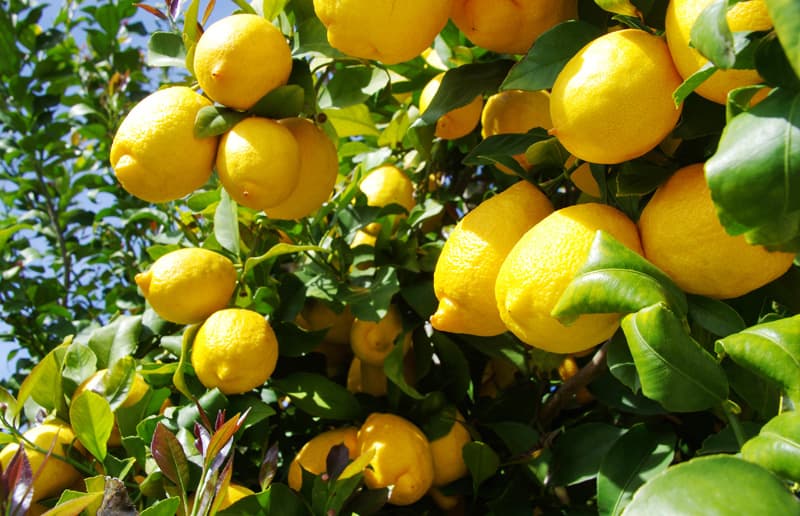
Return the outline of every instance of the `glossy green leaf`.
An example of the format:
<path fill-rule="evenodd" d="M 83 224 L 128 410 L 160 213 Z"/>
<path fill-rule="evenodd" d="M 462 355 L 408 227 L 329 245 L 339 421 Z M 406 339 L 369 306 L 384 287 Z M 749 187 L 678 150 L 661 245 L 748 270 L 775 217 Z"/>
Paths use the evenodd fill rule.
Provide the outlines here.
<path fill-rule="evenodd" d="M 82 513 L 82 511 L 103 497 L 103 492 L 93 492 L 91 493 L 76 493 L 76 496 L 62 502 L 60 500 L 57 506 L 47 512 L 48 516 L 71 516 Z"/>
<path fill-rule="evenodd" d="M 697 455 L 709 455 L 722 453 L 731 454 L 735 454 L 739 453 L 741 446 L 733 429 L 729 424 L 718 432 L 710 435 L 703 441 L 701 448 L 697 450 Z M 751 421 L 743 421 L 739 424 L 741 433 L 746 440 L 757 435 L 762 424 Z"/>
<path fill-rule="evenodd" d="M 297 116 L 303 109 L 305 98 L 305 91 L 301 86 L 293 84 L 287 84 L 279 87 L 269 92 L 254 105 L 250 111 L 254 114 L 263 117 L 277 119 L 292 117 Z"/>
<path fill-rule="evenodd" d="M 747 441 L 741 451 L 744 459 L 757 464 L 790 481 L 800 482 L 800 411 L 783 412 L 769 421 L 761 430 L 759 435 Z"/>
<path fill-rule="evenodd" d="M 746 325 L 740 314 L 729 305 L 723 301 L 696 295 L 688 295 L 689 309 L 689 318 L 714 335 L 722 337 L 744 330 Z"/>
<path fill-rule="evenodd" d="M 311 512 L 300 496 L 284 484 L 274 483 L 264 491 L 253 496 L 246 497 L 227 508 L 216 513 L 219 516 L 239 516 L 245 514 L 252 516 L 311 516 Z"/>
<path fill-rule="evenodd" d="M 29 397 L 41 406 L 47 410 L 55 410 L 62 412 L 66 409 L 61 378 L 61 372 L 64 356 L 68 349 L 64 346 L 60 346 L 49 353 L 35 366 L 20 386 L 17 398 L 16 410 L 20 412 Z"/>
<path fill-rule="evenodd" d="M 195 324 L 186 327 L 181 338 L 181 349 L 177 366 L 172 375 L 172 381 L 178 391 L 192 401 L 194 397 L 190 390 L 186 381 L 185 374 L 190 368 L 190 350 L 194 341 L 195 336 L 201 325 Z M 195 409 L 191 405 L 190 409 Z"/>
<path fill-rule="evenodd" d="M 794 0 L 764 0 L 772 23 L 788 59 L 796 75 L 800 76 L 800 5 Z"/>
<path fill-rule="evenodd" d="M 759 466 L 730 455 L 714 455 L 693 459 L 670 468 L 649 481 L 637 491 L 625 512 L 625 516 L 651 516 L 657 514 L 712 514 L 720 516 L 761 515 L 800 515 L 800 503 L 778 478 Z"/>
<path fill-rule="evenodd" d="M 190 73 L 194 75 L 194 65 L 193 67 L 195 48 L 200 36 L 198 29 L 198 17 L 200 4 L 199 0 L 191 0 L 185 11 L 184 16 L 183 30 L 181 35 L 186 52 L 185 66 Z"/>
<path fill-rule="evenodd" d="M 800 174 L 796 165 L 800 160 L 800 93 L 791 93 L 777 88 L 765 99 L 748 111 L 735 116 L 727 125 L 722 135 L 717 151 L 705 164 L 706 178 L 722 224 L 730 234 L 745 234 L 751 242 L 777 246 L 796 237 L 798 232 L 785 234 L 767 241 L 753 237 L 749 232 L 757 231 L 761 226 L 769 226 L 800 210 Z M 784 249 L 794 251 L 800 250 L 795 244 Z M 796 229 L 793 224 L 789 224 L 789 230 Z"/>
<path fill-rule="evenodd" d="M 614 176 L 614 182 L 616 189 L 616 196 L 634 196 L 638 197 L 655 191 L 657 187 L 664 183 L 675 171 L 674 167 L 657 165 L 642 159 L 634 159 L 621 164 L 618 171 Z"/>
<path fill-rule="evenodd" d="M 741 401 L 748 405 L 764 420 L 774 417 L 778 413 L 781 403 L 781 396 L 780 391 L 774 383 L 751 370 L 741 366 L 732 360 L 723 360 L 722 365 L 728 378 L 731 389 L 740 397 Z"/>
<path fill-rule="evenodd" d="M 219 106 L 205 106 L 198 111 L 195 120 L 194 134 L 198 138 L 207 138 L 221 135 L 227 132 L 248 115 L 243 112 L 233 110 Z"/>
<path fill-rule="evenodd" d="M 665 414 L 665 410 L 660 404 L 646 397 L 641 393 L 639 388 L 635 391 L 621 382 L 610 373 L 602 374 L 589 385 L 589 390 L 599 403 L 611 409 L 630 414 L 638 414 L 648 416 Z"/>
<path fill-rule="evenodd" d="M 266 19 L 271 21 L 275 19 L 283 10 L 288 2 L 288 0 L 261 0 L 261 13 Z"/>
<path fill-rule="evenodd" d="M 726 337 L 717 341 L 715 347 L 716 353 L 723 353 L 741 366 L 752 371 L 774 383 L 796 403 L 800 401 L 800 315 L 752 326 L 743 331 Z"/>
<path fill-rule="evenodd" d="M 556 137 L 551 138 L 536 142 L 526 149 L 525 154 L 526 160 L 531 167 L 561 167 L 570 155 Z"/>
<path fill-rule="evenodd" d="M 626 337 L 640 378 L 643 394 L 660 403 L 668 410 L 676 412 L 690 412 L 702 410 L 718 405 L 728 398 L 728 381 L 720 365 L 712 356 L 687 334 L 680 319 L 664 305 L 658 304 L 624 317 L 621 325 Z"/>
<path fill-rule="evenodd" d="M 156 31 L 151 34 L 148 44 L 146 63 L 148 66 L 161 67 L 177 67 L 184 68 L 186 64 L 186 51 L 181 35 L 175 33 L 169 32 Z"/>
<path fill-rule="evenodd" d="M 365 104 L 358 104 L 343 108 L 331 108 L 323 110 L 324 115 L 325 114 L 335 130 L 339 138 L 346 138 L 354 136 L 377 136 L 380 134 L 375 123 L 372 119 L 369 109 Z"/>
<path fill-rule="evenodd" d="M 667 468 L 674 458 L 676 438 L 673 432 L 648 428 L 645 424 L 640 423 L 635 425 L 612 445 L 603 459 L 597 478 L 597 506 L 600 515 L 620 515 L 630 501 L 635 491 L 648 480 Z"/>
<path fill-rule="evenodd" d="M 64 358 L 62 373 L 63 378 L 62 387 L 68 393 L 72 393 L 79 384 L 97 370 L 96 365 L 96 357 L 92 351 L 85 344 L 73 341 L 68 348 Z"/>
<path fill-rule="evenodd" d="M 590 249 L 587 260 L 564 291 L 551 314 L 565 324 L 573 323 L 581 314 L 592 313 L 631 313 L 658 303 L 663 303 L 683 316 L 687 311 L 687 303 L 684 295 L 668 276 L 641 256 L 620 243 L 609 234 L 603 231 L 598 231 Z"/>
<path fill-rule="evenodd" d="M 691 45 L 700 53 L 721 69 L 731 68 L 734 64 L 736 57 L 733 36 L 728 25 L 726 17 L 728 6 L 728 0 L 716 0 L 702 11 L 692 28 L 690 37 Z"/>
<path fill-rule="evenodd" d="M 634 392 L 640 391 L 641 386 L 633 358 L 623 333 L 617 332 L 608 343 L 606 363 L 610 373 L 622 383 Z"/>
<path fill-rule="evenodd" d="M 472 478 L 473 489 L 477 492 L 480 485 L 496 473 L 500 465 L 500 460 L 497 454 L 490 446 L 483 442 L 477 441 L 473 441 L 466 444 L 462 449 L 462 455 Z"/>
<path fill-rule="evenodd" d="M 89 338 L 88 345 L 96 355 L 98 368 L 109 368 L 120 358 L 132 356 L 138 347 L 138 340 L 142 327 L 142 315 L 120 315 L 107 325 L 92 331 Z"/>
<path fill-rule="evenodd" d="M 701 84 L 713 75 L 718 69 L 718 68 L 709 62 L 684 80 L 678 88 L 674 91 L 672 95 L 675 105 L 678 106 Z"/>
<path fill-rule="evenodd" d="M 762 38 L 758 43 L 755 52 L 755 66 L 760 76 L 771 86 L 776 86 L 796 91 L 800 90 L 800 78 L 794 71 L 786 56 L 785 51 L 780 42 L 776 33 L 772 32 Z"/>
<path fill-rule="evenodd" d="M 597 476 L 606 453 L 625 431 L 625 429 L 603 423 L 585 423 L 566 430 L 564 434 L 558 437 L 555 443 L 552 473 L 549 484 L 553 486 L 567 486 L 593 479 Z"/>
<path fill-rule="evenodd" d="M 77 437 L 87 450 L 99 461 L 104 461 L 107 453 L 107 444 L 114 425 L 114 417 L 108 402 L 101 396 L 91 391 L 84 391 L 75 398 L 70 405 L 69 415 L 71 424 Z"/>
<path fill-rule="evenodd" d="M 103 380 L 104 391 L 102 394 L 111 407 L 112 411 L 116 411 L 127 400 L 128 394 L 135 378 L 136 366 L 136 360 L 132 357 L 124 357 L 116 362 L 105 374 Z"/>
<path fill-rule="evenodd" d="M 338 69 L 320 92 L 319 104 L 320 108 L 338 107 L 340 108 L 363 103 L 368 101 L 370 97 L 386 87 L 389 82 L 389 75 L 386 70 L 373 66 L 357 65 Z"/>
<path fill-rule="evenodd" d="M 532 90 L 539 90 L 551 88 L 558 74 L 569 60 L 584 46 L 603 33 L 597 26 L 584 21 L 570 20 L 557 25 L 540 35 L 526 55 L 512 68 L 500 87 L 503 90 L 515 89 Z"/>
<path fill-rule="evenodd" d="M 482 140 L 463 158 L 463 163 L 467 165 L 501 165 L 505 166 L 524 176 L 526 171 L 511 157 L 523 153 L 533 144 L 550 138 L 543 128 L 536 128 L 525 134 L 503 134 L 491 136 Z"/>
<path fill-rule="evenodd" d="M 240 238 L 237 203 L 230 196 L 228 192 L 223 188 L 220 193 L 220 201 L 214 213 L 214 235 L 218 243 L 225 249 L 234 255 L 238 257 L 240 250 Z"/>
<path fill-rule="evenodd" d="M 341 385 L 332 381 L 325 377 L 317 374 L 298 372 L 281 379 L 273 379 L 269 382 L 275 389 L 289 396 L 297 407 L 310 415 L 335 420 L 357 420 L 361 414 L 361 408 L 355 397 Z"/>

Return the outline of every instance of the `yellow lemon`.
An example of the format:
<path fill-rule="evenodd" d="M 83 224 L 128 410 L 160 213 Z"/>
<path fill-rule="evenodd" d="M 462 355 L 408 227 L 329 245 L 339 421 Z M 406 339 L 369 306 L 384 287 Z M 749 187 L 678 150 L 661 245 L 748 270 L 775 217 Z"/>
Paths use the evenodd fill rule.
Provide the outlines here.
<path fill-rule="evenodd" d="M 516 244 L 503 263 L 498 274 L 495 292 L 501 317 L 508 328 L 526 344 L 555 353 L 573 353 L 587 349 L 611 337 L 618 327 L 620 318 L 619 314 L 590 314 L 581 316 L 569 326 L 564 325 L 550 315 L 564 290 L 587 259 L 591 245 L 598 230 L 603 230 L 637 253 L 642 254 L 637 228 L 622 212 L 610 206 L 594 203 L 571 206 L 557 210 L 530 229 Z"/>
<path fill-rule="evenodd" d="M 147 271 L 136 275 L 134 279 L 144 296 L 156 312 L 164 319 L 180 324 L 194 324 L 202 321 L 214 312 L 227 306 L 235 288 L 237 276 L 233 263 L 223 255 L 203 248 L 185 248 L 169 252 L 157 259 Z"/>
<path fill-rule="evenodd" d="M 501 193 L 483 202 L 461 220 L 450 234 L 441 252 L 435 268 L 433 278 L 435 295 L 439 301 L 438 309 L 430 319 L 434 328 L 443 331 L 484 336 L 499 335 L 507 330 L 500 317 L 494 293 L 496 277 L 501 265 L 509 252 L 525 232 L 554 210 L 550 201 L 539 189 L 526 181 L 520 181 Z"/>
<path fill-rule="evenodd" d="M 385 413 L 372 413 L 358 431 L 358 441 L 361 455 L 373 450 L 375 454 L 370 462 L 371 469 L 365 469 L 364 474 L 365 484 L 372 489 L 390 487 L 389 503 L 396 505 L 409 505 L 421 499 L 432 485 L 434 473 L 433 460 L 428 440 L 419 428 L 408 420 L 396 415 Z"/>
<path fill-rule="evenodd" d="M 437 35 L 447 23 L 450 12 L 451 0 L 407 0 L 400 2 L 392 0 L 314 0 L 313 4 L 317 16 L 326 27 L 328 42 L 335 48 L 350 56 L 381 61 L 386 64 L 395 64 L 415 58 L 431 45 Z"/>
<path fill-rule="evenodd" d="M 396 305 L 390 305 L 386 315 L 378 322 L 360 320 L 356 318 L 351 329 L 350 339 L 352 351 L 363 363 L 375 366 L 382 366 L 386 358 L 393 348 L 396 340 L 403 331 L 402 316 Z M 402 344 L 405 352 L 411 347 L 412 332 L 406 332 Z"/>
<path fill-rule="evenodd" d="M 527 52 L 539 35 L 561 22 L 577 17 L 577 0 L 529 0 L 521 2 L 517 0 L 454 0 L 451 17 L 456 26 L 476 45 L 500 53 L 522 54 Z"/>
<path fill-rule="evenodd" d="M 154 203 L 166 202 L 184 197 L 205 184 L 211 176 L 218 141 L 217 137 L 197 138 L 194 131 L 195 119 L 199 110 L 212 104 L 208 99 L 186 87 L 174 86 L 154 92 L 138 103 L 124 119 L 114 137 L 110 151 L 110 162 L 117 178 L 124 189 L 131 194 L 143 200 Z"/>
<path fill-rule="evenodd" d="M 732 236 L 727 233 L 719 221 L 703 171 L 703 164 L 698 163 L 682 168 L 660 187 L 645 207 L 638 221 L 645 257 L 669 275 L 681 289 L 690 293 L 724 299 L 741 296 L 776 279 L 790 268 L 794 257 L 793 253 L 771 252 L 762 247 L 748 244 L 743 235 Z"/>
<path fill-rule="evenodd" d="M 578 189 L 587 195 L 594 198 L 600 198 L 601 196 L 600 186 L 592 174 L 589 163 L 584 162 L 571 173 L 569 178 Z M 571 166 L 575 163 L 575 158 L 571 156 L 565 164 L 566 168 Z"/>
<path fill-rule="evenodd" d="M 434 472 L 433 485 L 439 487 L 450 483 L 467 475 L 468 469 L 462 455 L 462 448 L 472 440 L 471 436 L 465 425 L 464 418 L 460 412 L 456 412 L 456 418 L 447 434 L 430 442 L 430 447 L 433 460 Z"/>
<path fill-rule="evenodd" d="M 566 381 L 576 375 L 580 370 L 575 360 L 572 356 L 567 356 L 557 368 L 558 374 L 562 381 Z M 579 404 L 585 404 L 591 402 L 594 398 L 590 391 L 585 387 L 581 387 L 574 395 L 575 401 Z"/>
<path fill-rule="evenodd" d="M 302 468 L 316 476 L 327 470 L 326 460 L 330 450 L 337 445 L 344 444 L 348 450 L 348 456 L 352 460 L 358 457 L 359 451 L 359 446 L 357 438 L 358 429 L 351 427 L 346 427 L 323 432 L 309 440 L 299 451 L 289 466 L 288 481 L 289 486 L 297 492 L 302 488 Z"/>
<path fill-rule="evenodd" d="M 505 389 L 514 383 L 518 369 L 509 361 L 505 359 L 492 357 L 486 364 L 482 373 L 479 395 L 492 398 L 495 398 L 500 391 Z"/>
<path fill-rule="evenodd" d="M 253 117 L 242 120 L 221 138 L 216 163 L 217 173 L 222 184 L 231 197 L 241 205 L 257 210 L 264 210 L 280 204 L 286 200 L 298 184 L 300 161 L 300 149 L 297 141 L 289 129 L 275 121 L 266 118 Z"/>
<path fill-rule="evenodd" d="M 224 493 L 220 494 L 218 492 L 217 497 L 221 497 L 217 510 L 220 511 L 229 507 L 244 497 L 255 494 L 252 490 L 239 484 L 230 483 Z M 190 511 L 193 508 L 196 497 L 196 493 L 192 493 L 189 498 L 188 503 Z M 179 506 L 177 516 L 185 516 L 182 506 Z"/>
<path fill-rule="evenodd" d="M 678 71 L 683 78 L 687 78 L 709 62 L 691 45 L 691 29 L 704 9 L 713 3 L 713 0 L 670 0 L 667 9 L 665 21 L 665 34 L 673 60 Z M 763 80 L 755 70 L 741 69 L 719 70 L 693 90 L 698 94 L 719 104 L 726 104 L 729 90 L 740 87 L 759 83 Z M 768 14 L 764 0 L 750 0 L 737 3 L 727 12 L 727 21 L 731 31 L 764 31 L 772 28 L 772 22 Z"/>
<path fill-rule="evenodd" d="M 292 68 L 291 51 L 283 34 L 265 18 L 252 14 L 237 14 L 220 19 L 207 28 L 197 43 L 193 61 L 194 71 L 201 88 L 213 100 L 231 108 L 242 110 L 248 109 L 269 92 L 287 82 Z"/>
<path fill-rule="evenodd" d="M 552 122 L 550 116 L 550 95 L 545 91 L 503 90 L 489 97 L 481 114 L 482 134 L 483 138 L 503 134 L 523 134 L 538 126 L 549 131 L 552 127 Z M 521 166 L 526 169 L 531 168 L 523 153 L 514 157 Z M 503 166 L 498 166 L 501 171 L 511 174 L 511 170 Z"/>
<path fill-rule="evenodd" d="M 359 188 L 366 195 L 369 206 L 382 207 L 392 204 L 398 204 L 410 211 L 416 204 L 414 197 L 414 185 L 408 176 L 398 168 L 392 165 L 384 165 L 372 170 L 359 184 Z M 363 228 L 368 233 L 376 236 L 380 231 L 380 224 L 372 223 Z M 374 241 L 370 244 L 365 240 L 368 245 L 374 245 Z"/>
<path fill-rule="evenodd" d="M 349 306 L 337 313 L 324 302 L 311 298 L 306 303 L 298 317 L 298 325 L 311 331 L 327 330 L 321 344 L 314 350 L 325 355 L 328 376 L 334 376 L 343 369 L 352 356 L 350 345 L 350 332 L 354 318 Z"/>
<path fill-rule="evenodd" d="M 56 423 L 47 423 L 35 426 L 24 432 L 23 436 L 40 448 L 47 451 L 52 447 L 52 455 L 48 457 L 43 453 L 26 447 L 25 452 L 35 478 L 33 485 L 33 502 L 59 495 L 63 490 L 68 488 L 81 479 L 81 473 L 71 465 L 61 460 L 55 456 L 66 457 L 70 446 L 74 441 L 77 445 L 75 434 L 69 426 L 62 422 Z M 0 450 L 0 463 L 5 472 L 20 445 L 16 443 L 10 443 Z"/>
<path fill-rule="evenodd" d="M 277 121 L 289 130 L 297 142 L 300 152 L 297 185 L 285 200 L 265 210 L 268 217 L 275 219 L 296 219 L 308 216 L 317 211 L 330 197 L 338 176 L 338 157 L 336 147 L 327 135 L 310 120 L 301 118 L 290 118 Z"/>
<path fill-rule="evenodd" d="M 447 112 L 436 121 L 435 135 L 445 140 L 451 140 L 463 137 L 471 132 L 478 125 L 483 105 L 483 98 L 479 94 L 468 104 Z M 425 112 L 439 89 L 445 73 L 440 73 L 428 82 L 421 92 L 419 104 L 420 112 Z"/>
<path fill-rule="evenodd" d="M 191 355 L 192 365 L 199 380 L 208 389 L 216 387 L 226 394 L 237 394 L 246 392 L 261 385 L 270 377 L 276 366 L 278 353 L 278 343 L 273 330 L 262 315 L 250 310 L 235 308 L 228 308 L 216 312 L 209 317 L 198 330 L 194 340 Z"/>
<path fill-rule="evenodd" d="M 551 91 L 550 110 L 553 127 L 552 132 L 571 154 L 585 161 L 603 164 L 615 164 L 641 156 L 657 146 L 674 128 L 682 111 L 673 104 L 672 93 L 682 82 L 663 39 L 638 29 L 627 29 L 606 34 L 590 42 L 571 58 L 557 77 Z"/>

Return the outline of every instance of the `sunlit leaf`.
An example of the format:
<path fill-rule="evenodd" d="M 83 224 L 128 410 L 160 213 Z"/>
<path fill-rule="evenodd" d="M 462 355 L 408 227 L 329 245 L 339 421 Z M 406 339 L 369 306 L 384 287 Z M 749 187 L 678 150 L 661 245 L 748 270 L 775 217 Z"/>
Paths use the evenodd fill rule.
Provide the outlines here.
<path fill-rule="evenodd" d="M 180 443 L 174 434 L 167 429 L 162 423 L 157 423 L 151 444 L 151 451 L 153 458 L 161 471 L 168 479 L 181 489 L 181 492 L 186 493 L 189 488 L 189 468 L 186 455 Z"/>
<path fill-rule="evenodd" d="M 107 444 L 114 425 L 114 417 L 108 402 L 98 394 L 87 390 L 78 395 L 71 403 L 69 412 L 71 424 L 79 441 L 99 461 L 104 461 L 107 453 Z"/>
<path fill-rule="evenodd" d="M 186 52 L 183 39 L 178 33 L 156 31 L 151 34 L 148 44 L 148 50 L 146 60 L 147 66 L 162 67 L 177 67 L 184 68 L 186 64 Z"/>
<path fill-rule="evenodd" d="M 796 75 L 800 77 L 800 5 L 793 0 L 765 0 L 767 11 L 773 24 L 778 37 L 790 63 L 793 68 Z"/>
<path fill-rule="evenodd" d="M 361 415 L 361 408 L 354 396 L 341 385 L 317 374 L 301 372 L 296 372 L 284 378 L 270 380 L 271 385 L 277 390 L 291 397 L 292 401 L 297 407 L 310 415 L 335 420 L 355 420 Z"/>
<path fill-rule="evenodd" d="M 248 115 L 245 113 L 218 106 L 204 106 L 196 114 L 194 133 L 197 138 L 206 138 L 220 135 L 228 131 Z"/>
<path fill-rule="evenodd" d="M 746 442 L 741 451 L 744 459 L 757 464 L 788 480 L 795 482 L 800 482 L 800 412 L 790 411 L 776 416 L 763 426 L 759 434 Z"/>

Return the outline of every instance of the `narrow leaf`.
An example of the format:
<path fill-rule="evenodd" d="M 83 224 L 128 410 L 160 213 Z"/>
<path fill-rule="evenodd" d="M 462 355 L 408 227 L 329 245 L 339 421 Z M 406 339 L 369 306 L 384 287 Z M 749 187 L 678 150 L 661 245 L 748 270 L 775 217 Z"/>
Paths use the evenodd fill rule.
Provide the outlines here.
<path fill-rule="evenodd" d="M 91 454 L 100 462 L 105 461 L 107 450 L 107 444 L 114 425 L 114 417 L 111 409 L 106 399 L 96 393 L 87 390 L 78 395 L 71 403 L 69 412 L 71 424 L 78 439 Z"/>
<path fill-rule="evenodd" d="M 277 243 L 265 253 L 256 257 L 251 257 L 246 260 L 243 274 L 245 275 L 259 264 L 282 255 L 311 251 L 323 253 L 331 252 L 330 250 L 318 246 L 306 245 L 297 245 L 282 243 Z"/>
<path fill-rule="evenodd" d="M 189 476 L 189 468 L 186 456 L 184 451 L 175 435 L 166 428 L 162 423 L 158 423 L 154 432 L 151 444 L 151 451 L 153 458 L 161 471 L 167 478 L 180 488 L 181 492 L 185 494 L 188 490 Z"/>
<path fill-rule="evenodd" d="M 616 14 L 637 18 L 641 18 L 642 16 L 638 9 L 628 0 L 595 0 L 595 3 L 604 10 Z"/>

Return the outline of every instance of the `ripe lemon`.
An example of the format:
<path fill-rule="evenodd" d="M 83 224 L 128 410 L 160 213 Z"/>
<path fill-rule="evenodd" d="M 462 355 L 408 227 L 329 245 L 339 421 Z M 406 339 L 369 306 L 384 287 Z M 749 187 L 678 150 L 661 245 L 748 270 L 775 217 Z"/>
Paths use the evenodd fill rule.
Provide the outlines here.
<path fill-rule="evenodd" d="M 439 487 L 450 483 L 467 475 L 468 469 L 462 455 L 462 448 L 472 440 L 471 436 L 464 423 L 464 417 L 460 412 L 456 412 L 456 418 L 447 434 L 430 442 L 430 447 L 433 460 L 434 472 L 433 485 Z"/>
<path fill-rule="evenodd" d="M 218 141 L 218 137 L 196 138 L 194 131 L 195 119 L 199 110 L 212 104 L 208 99 L 186 87 L 174 86 L 154 92 L 138 103 L 124 119 L 116 133 L 110 151 L 110 162 L 117 178 L 124 189 L 131 194 L 147 202 L 158 203 L 170 201 L 184 197 L 205 184 L 211 176 Z"/>
<path fill-rule="evenodd" d="M 431 45 L 437 35 L 447 23 L 450 12 L 451 0 L 407 0 L 400 2 L 392 0 L 314 0 L 313 4 L 316 14 L 327 29 L 327 37 L 331 46 L 351 56 L 381 61 L 386 64 L 395 64 L 415 58 Z"/>
<path fill-rule="evenodd" d="M 170 252 L 157 259 L 147 271 L 136 275 L 134 279 L 144 296 L 156 312 L 164 319 L 180 324 L 190 324 L 199 323 L 214 312 L 227 306 L 235 288 L 237 276 L 233 263 L 221 254 L 202 248 L 186 248 Z"/>
<path fill-rule="evenodd" d="M 257 210 L 264 210 L 279 205 L 287 199 L 298 184 L 300 161 L 300 149 L 297 141 L 289 129 L 275 121 L 266 118 L 253 117 L 242 120 L 221 138 L 216 161 L 216 168 L 221 183 L 233 199 L 241 205 Z"/>
<path fill-rule="evenodd" d="M 508 253 L 524 233 L 554 210 L 550 201 L 539 189 L 526 181 L 520 181 L 501 193 L 483 202 L 461 220 L 450 234 L 441 252 L 434 271 L 434 292 L 440 304 L 430 320 L 434 328 L 443 331 L 484 336 L 499 335 L 507 330 L 500 317 L 494 293 L 497 274 Z"/>
<path fill-rule="evenodd" d="M 252 14 L 237 14 L 220 19 L 208 27 L 197 42 L 193 61 L 194 71 L 201 88 L 213 100 L 229 107 L 240 110 L 248 109 L 269 92 L 287 82 L 292 68 L 291 51 L 282 33 L 265 18 Z"/>
<path fill-rule="evenodd" d="M 665 22 L 665 34 L 673 60 L 678 71 L 683 78 L 687 78 L 704 66 L 709 61 L 690 45 L 691 30 L 703 10 L 711 4 L 714 0 L 670 0 L 667 8 Z M 735 88 L 759 83 L 763 80 L 754 69 L 718 70 L 694 90 L 698 94 L 721 105 L 726 103 L 728 92 Z M 737 3 L 728 11 L 726 17 L 731 31 L 760 31 L 772 29 L 772 22 L 768 14 L 764 0 L 750 0 Z"/>
<path fill-rule="evenodd" d="M 388 391 L 388 379 L 382 366 L 375 366 L 364 363 L 354 356 L 349 367 L 346 382 L 346 386 L 347 390 L 353 393 L 365 393 L 376 397 L 385 396 Z"/>
<path fill-rule="evenodd" d="M 392 204 L 398 204 L 410 211 L 416 204 L 414 197 L 414 185 L 408 176 L 394 165 L 383 165 L 369 172 L 367 176 L 362 179 L 359 185 L 360 190 L 366 195 L 369 206 L 382 207 Z M 364 231 L 372 235 L 377 235 L 380 231 L 380 223 L 371 223 L 365 227 Z"/>
<path fill-rule="evenodd" d="M 483 98 L 479 94 L 468 104 L 447 112 L 436 121 L 435 135 L 445 140 L 451 140 L 463 137 L 471 132 L 478 125 L 483 105 Z M 439 89 L 445 73 L 440 73 L 428 82 L 421 92 L 419 104 L 420 112 L 425 112 Z"/>
<path fill-rule="evenodd" d="M 671 94 L 682 82 L 663 39 L 638 29 L 627 29 L 606 34 L 590 42 L 571 58 L 557 77 L 551 92 L 550 111 L 553 127 L 552 132 L 571 154 L 585 161 L 603 164 L 615 164 L 641 156 L 655 147 L 670 133 L 677 123 L 681 110 L 674 105 Z"/>
<path fill-rule="evenodd" d="M 292 133 L 300 150 L 297 185 L 285 200 L 265 210 L 268 218 L 290 220 L 309 216 L 318 210 L 330 197 L 338 176 L 338 157 L 336 147 L 327 135 L 310 120 L 301 118 L 291 118 L 277 121 Z"/>
<path fill-rule="evenodd" d="M 550 116 L 550 95 L 545 91 L 509 90 L 503 90 L 489 97 L 481 114 L 482 134 L 483 138 L 503 134 L 523 134 L 534 128 L 539 127 L 548 130 L 552 128 L 552 122 Z M 526 169 L 531 168 L 523 153 L 514 157 L 521 166 Z M 511 170 L 503 166 L 498 166 L 501 171 L 511 174 Z"/>
<path fill-rule="evenodd" d="M 217 497 L 222 497 L 217 510 L 221 511 L 229 507 L 244 497 L 255 494 L 252 490 L 244 486 L 234 483 L 230 483 L 223 494 L 217 494 Z M 192 493 L 189 498 L 188 503 L 190 511 L 193 508 L 196 496 L 196 493 Z M 178 507 L 177 516 L 185 516 L 182 506 Z"/>
<path fill-rule="evenodd" d="M 521 2 L 516 0 L 454 0 L 451 17 L 456 26 L 476 45 L 500 53 L 522 54 L 527 52 L 539 35 L 561 22 L 577 16 L 577 0 L 530 0 Z"/>
<path fill-rule="evenodd" d="M 209 317 L 198 330 L 194 340 L 191 355 L 191 361 L 197 377 L 205 387 L 211 389 L 216 387 L 226 394 L 239 394 L 250 390 L 263 384 L 271 375 L 275 368 L 278 354 L 278 345 L 276 337 L 271 327 L 262 315 L 250 310 L 235 308 L 228 308 L 216 312 Z"/>
<path fill-rule="evenodd" d="M 371 469 L 364 469 L 365 483 L 371 490 L 390 486 L 389 503 L 396 505 L 409 505 L 421 499 L 432 485 L 434 473 L 432 456 L 428 439 L 416 425 L 399 416 L 386 413 L 373 413 L 366 420 L 358 432 L 358 441 L 361 455 L 373 449 L 375 453 L 370 463 Z"/>
<path fill-rule="evenodd" d="M 66 457 L 69 447 L 73 442 L 77 443 L 75 435 L 71 428 L 63 422 L 45 423 L 31 428 L 22 435 L 41 449 L 48 450 L 52 447 L 52 455 L 45 460 L 46 454 L 26 447 L 25 452 L 34 475 L 38 474 L 33 483 L 33 502 L 59 495 L 63 490 L 68 488 L 81 479 L 81 474 L 71 465 L 61 460 L 57 456 Z M 0 450 L 0 463 L 5 472 L 20 445 L 16 443 L 10 443 Z"/>
<path fill-rule="evenodd" d="M 357 438 L 358 429 L 351 427 L 346 427 L 323 432 L 309 440 L 299 451 L 289 466 L 288 479 L 289 486 L 297 492 L 302 488 L 302 468 L 315 475 L 319 475 L 327 470 L 326 459 L 332 447 L 343 443 L 348 449 L 348 456 L 352 460 L 358 457 L 359 451 L 359 446 Z"/>
<path fill-rule="evenodd" d="M 375 366 L 382 366 L 386 358 L 393 348 L 395 341 L 403 331 L 402 316 L 396 305 L 390 305 L 386 315 L 378 322 L 360 320 L 356 318 L 351 328 L 350 341 L 353 354 L 364 363 Z M 406 351 L 411 347 L 412 332 L 406 332 L 403 342 L 403 346 Z"/>
<path fill-rule="evenodd" d="M 349 306 L 337 313 L 324 302 L 311 298 L 307 302 L 298 317 L 297 322 L 299 326 L 311 331 L 327 330 L 322 342 L 315 350 L 325 355 L 327 372 L 329 376 L 334 376 L 343 369 L 352 356 L 350 345 L 350 332 L 354 318 Z"/>
<path fill-rule="evenodd" d="M 549 315 L 566 287 L 586 260 L 597 231 L 604 230 L 630 249 L 642 254 L 637 228 L 622 212 L 610 206 L 594 203 L 574 205 L 557 210 L 530 229 L 515 245 L 500 268 L 495 291 L 501 318 L 509 329 L 525 343 L 544 350 L 561 354 L 578 352 L 589 348 L 611 337 L 618 327 L 620 318 L 618 314 L 590 314 L 581 316 L 568 327 Z"/>
<path fill-rule="evenodd" d="M 762 247 L 748 244 L 743 235 L 730 236 L 720 224 L 703 171 L 703 164 L 693 164 L 679 170 L 658 189 L 641 214 L 639 225 L 645 256 L 671 277 L 680 288 L 689 293 L 724 299 L 741 296 L 776 279 L 789 269 L 795 254 L 768 251 Z"/>

